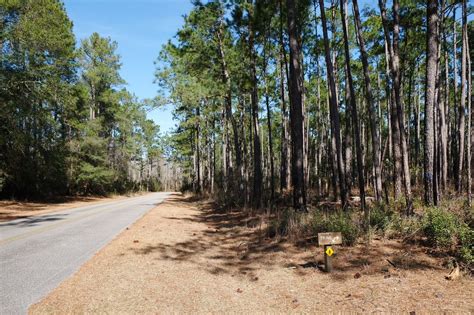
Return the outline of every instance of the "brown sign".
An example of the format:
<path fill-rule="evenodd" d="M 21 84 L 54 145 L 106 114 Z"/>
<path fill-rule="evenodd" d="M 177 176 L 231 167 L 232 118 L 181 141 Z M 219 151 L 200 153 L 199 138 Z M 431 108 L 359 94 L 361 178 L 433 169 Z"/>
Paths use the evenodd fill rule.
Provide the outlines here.
<path fill-rule="evenodd" d="M 320 246 L 325 245 L 335 245 L 342 244 L 342 234 L 339 232 L 327 232 L 325 233 L 318 233 L 318 243 Z"/>

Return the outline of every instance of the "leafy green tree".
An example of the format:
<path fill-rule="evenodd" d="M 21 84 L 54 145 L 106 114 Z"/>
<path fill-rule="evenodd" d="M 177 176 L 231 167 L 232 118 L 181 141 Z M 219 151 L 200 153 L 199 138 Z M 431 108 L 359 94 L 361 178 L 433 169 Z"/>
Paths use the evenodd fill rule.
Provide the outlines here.
<path fill-rule="evenodd" d="M 65 159 L 67 155 L 66 142 L 66 108 L 70 105 L 71 85 L 76 70 L 75 59 L 75 40 L 72 30 L 72 24 L 67 15 L 61 2 L 54 0 L 42 0 L 38 1 L 1 1 L 0 6 L 0 19 L 2 26 L 1 38 L 2 52 L 0 59 L 0 102 L 2 109 L 0 113 L 0 145 L 1 157 L 0 166 L 3 185 L 2 190 L 4 194 L 21 197 L 47 195 L 58 193 L 64 193 L 67 181 Z"/>
<path fill-rule="evenodd" d="M 34 1 L 0 1 L 1 40 L 0 69 L 0 102 L 2 109 L 0 116 L 0 190 L 2 195 L 26 198 L 40 198 L 66 194 L 103 194 L 150 188 L 148 183 L 153 182 L 154 189 L 160 189 L 158 162 L 160 158 L 159 129 L 152 121 L 146 119 L 146 106 L 122 87 L 124 82 L 120 75 L 120 58 L 116 53 L 117 43 L 96 33 L 82 41 L 80 49 L 76 50 L 72 26 L 61 2 L 54 0 Z"/>

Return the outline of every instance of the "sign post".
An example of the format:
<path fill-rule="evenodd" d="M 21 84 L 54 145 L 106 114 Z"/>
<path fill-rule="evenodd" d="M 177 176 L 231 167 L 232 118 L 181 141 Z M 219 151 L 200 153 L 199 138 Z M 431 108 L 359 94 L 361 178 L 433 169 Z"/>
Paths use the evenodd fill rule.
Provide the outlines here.
<path fill-rule="evenodd" d="M 333 267 L 332 264 L 332 255 L 334 254 L 334 250 L 331 245 L 337 245 L 342 244 L 342 234 L 339 232 L 328 232 L 326 233 L 318 233 L 318 243 L 320 246 L 324 246 L 324 259 L 325 269 L 327 273 L 332 272 Z"/>

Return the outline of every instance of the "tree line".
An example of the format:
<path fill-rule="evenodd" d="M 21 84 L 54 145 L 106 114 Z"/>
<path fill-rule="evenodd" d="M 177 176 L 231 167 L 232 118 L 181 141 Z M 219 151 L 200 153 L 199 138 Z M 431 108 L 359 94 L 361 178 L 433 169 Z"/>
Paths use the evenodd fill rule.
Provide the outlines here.
<path fill-rule="evenodd" d="M 117 49 L 117 43 L 96 33 L 76 44 L 71 22 L 60 0 L 1 0 L 0 7 L 0 192 L 2 197 L 32 198 L 46 198 L 60 195 L 121 193 L 139 190 L 156 190 L 162 187 L 160 175 L 164 169 L 159 138 L 159 127 L 145 115 L 150 107 L 149 102 L 140 101 L 125 88 L 125 82 L 119 74 L 121 64 Z"/>
<path fill-rule="evenodd" d="M 290 193 L 295 210 L 305 211 L 313 200 L 333 199 L 346 208 L 354 197 L 359 197 L 361 208 L 368 213 L 365 201 L 387 202 L 402 199 L 406 215 L 413 215 L 415 198 L 427 205 L 437 205 L 443 199 L 454 195 L 463 196 L 471 206 L 472 192 L 472 149 L 474 138 L 472 127 L 472 54 L 473 22 L 467 20 L 473 6 L 465 0 L 390 1 L 380 0 L 361 9 L 357 0 L 256 0 L 202 1 L 194 0 L 191 12 L 184 17 L 184 25 L 163 48 L 158 59 L 156 77 L 170 103 L 175 105 L 174 114 L 180 123 L 173 137 L 174 153 L 183 166 L 186 186 L 196 192 L 214 195 L 226 203 L 258 208 L 263 206 L 272 208 Z"/>

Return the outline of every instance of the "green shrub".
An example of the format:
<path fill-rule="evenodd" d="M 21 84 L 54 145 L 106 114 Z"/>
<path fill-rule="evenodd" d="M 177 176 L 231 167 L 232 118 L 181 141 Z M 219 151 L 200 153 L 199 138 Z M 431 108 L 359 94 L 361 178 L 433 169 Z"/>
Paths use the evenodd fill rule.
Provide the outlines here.
<path fill-rule="evenodd" d="M 467 264 L 472 265 L 474 264 L 474 250 L 472 244 L 469 248 L 469 246 L 465 246 L 461 247 L 459 255 L 460 255 L 461 260 L 462 260 L 467 263 Z"/>
<path fill-rule="evenodd" d="M 399 215 L 394 213 L 386 227 L 384 232 L 385 236 L 390 237 L 400 237 L 404 238 L 407 237 L 414 236 L 422 230 L 422 223 L 419 217 L 413 217 L 415 216 L 408 217 Z"/>
<path fill-rule="evenodd" d="M 286 209 L 279 213 L 278 217 L 270 222 L 268 230 L 268 234 L 271 236 L 281 235 L 279 236 L 287 236 L 291 239 L 298 240 L 303 237 L 314 236 L 322 232 L 341 232 L 343 237 L 343 243 L 346 245 L 353 245 L 359 235 L 359 229 L 356 224 L 352 219 L 349 213 L 334 213 L 326 216 L 320 210 L 315 210 L 308 213 L 300 213 L 290 209 Z"/>
<path fill-rule="evenodd" d="M 317 235 L 317 233 L 327 232 L 328 230 L 327 226 L 326 225 L 326 219 L 322 212 L 318 210 L 316 210 L 311 212 L 310 229 L 312 235 Z"/>
<path fill-rule="evenodd" d="M 161 183 L 159 179 L 157 178 L 152 178 L 147 181 L 147 187 L 149 191 L 155 192 L 162 191 L 163 188 Z"/>
<path fill-rule="evenodd" d="M 387 211 L 382 204 L 376 204 L 370 211 L 370 224 L 375 230 L 379 230 L 383 232 L 387 229 L 391 222 L 394 216 L 394 212 L 389 210 Z"/>
<path fill-rule="evenodd" d="M 465 221 L 467 225 L 471 227 L 471 229 L 474 228 L 474 207 L 472 206 L 466 205 L 464 208 L 464 223 Z"/>
<path fill-rule="evenodd" d="M 460 219 L 457 218 L 454 213 L 444 210 L 436 208 L 431 208 L 425 213 L 423 225 L 424 229 L 424 234 L 433 245 L 444 248 L 451 248 L 455 246 L 457 250 L 456 253 L 463 261 L 469 264 L 474 264 L 474 229 Z"/>
<path fill-rule="evenodd" d="M 356 241 L 359 234 L 359 229 L 352 219 L 350 215 L 345 213 L 342 213 L 329 216 L 328 219 L 327 225 L 330 231 L 341 232 L 343 237 L 343 243 L 346 245 L 353 245 Z"/>
<path fill-rule="evenodd" d="M 370 223 L 371 229 L 382 234 L 383 236 L 391 238 L 394 237 L 405 237 L 415 235 L 420 229 L 421 223 L 418 217 L 408 217 L 401 215 L 399 211 L 403 211 L 403 209 L 396 210 L 397 205 L 399 207 L 399 203 L 393 201 L 391 205 L 381 204 L 375 204 L 370 210 Z"/>
<path fill-rule="evenodd" d="M 437 208 L 429 208 L 425 214 L 423 221 L 423 231 L 428 240 L 431 244 L 435 246 L 444 248 L 448 248 L 455 244 L 457 232 L 458 224 L 457 220 L 453 213 Z"/>
<path fill-rule="evenodd" d="M 459 236 L 460 250 L 459 254 L 462 260 L 469 264 L 474 264 L 474 230 L 467 224 L 464 223 L 459 226 Z"/>
<path fill-rule="evenodd" d="M 318 234 L 316 233 L 329 232 L 341 232 L 343 239 L 344 245 L 353 245 L 357 239 L 359 235 L 359 229 L 355 223 L 352 219 L 349 213 L 336 213 L 325 216 L 319 211 L 313 211 L 311 219 L 311 223 L 310 223 L 313 236 Z"/>

